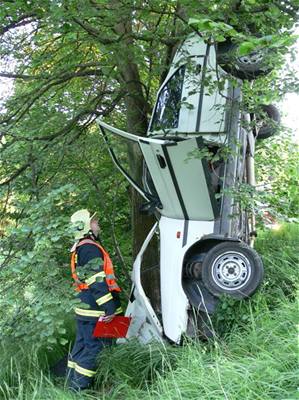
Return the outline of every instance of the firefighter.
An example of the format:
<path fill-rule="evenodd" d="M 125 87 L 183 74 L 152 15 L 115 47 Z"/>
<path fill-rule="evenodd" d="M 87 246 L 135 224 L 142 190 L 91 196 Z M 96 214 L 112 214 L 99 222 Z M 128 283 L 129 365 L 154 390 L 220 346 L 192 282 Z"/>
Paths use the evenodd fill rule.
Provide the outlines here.
<path fill-rule="evenodd" d="M 112 339 L 104 338 L 95 338 L 92 334 L 96 324 L 99 318 L 108 323 L 117 315 L 122 314 L 119 297 L 120 289 L 115 278 L 112 263 L 108 254 L 99 242 L 99 236 L 100 228 L 95 213 L 91 217 L 88 210 L 79 210 L 71 216 L 71 221 L 75 230 L 75 237 L 76 241 L 71 250 L 71 270 L 75 288 L 78 292 L 78 296 L 81 301 L 80 305 L 75 308 L 76 320 L 76 337 L 74 345 L 68 357 L 68 370 L 67 377 L 70 390 L 79 391 L 88 388 L 92 383 L 96 370 L 96 360 L 98 355 L 103 348 L 112 344 Z"/>

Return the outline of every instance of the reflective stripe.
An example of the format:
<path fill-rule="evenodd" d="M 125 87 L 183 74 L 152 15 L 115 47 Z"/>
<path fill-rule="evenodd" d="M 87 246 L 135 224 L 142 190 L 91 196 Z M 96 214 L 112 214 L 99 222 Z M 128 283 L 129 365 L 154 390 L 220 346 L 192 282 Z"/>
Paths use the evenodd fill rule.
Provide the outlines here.
<path fill-rule="evenodd" d="M 96 373 L 96 371 L 89 370 L 82 367 L 77 364 L 75 366 L 75 370 L 81 374 L 85 376 L 90 377 L 94 376 Z"/>
<path fill-rule="evenodd" d="M 118 314 L 123 312 L 122 307 L 118 307 L 115 312 L 115 314 Z"/>
<path fill-rule="evenodd" d="M 85 283 L 88 285 L 90 285 L 94 283 L 95 281 L 96 283 L 97 277 L 100 277 L 105 278 L 106 275 L 104 271 L 102 271 L 93 275 L 89 278 L 85 280 Z"/>
<path fill-rule="evenodd" d="M 99 305 L 101 305 L 113 299 L 112 295 L 110 294 L 112 293 L 109 293 L 97 299 L 96 302 Z"/>
<path fill-rule="evenodd" d="M 106 315 L 104 311 L 90 310 L 85 309 L 75 308 L 75 313 L 78 315 L 87 316 L 98 317 Z"/>
<path fill-rule="evenodd" d="M 67 366 L 70 368 L 75 368 L 76 364 L 77 363 L 69 360 L 68 359 Z"/>
<path fill-rule="evenodd" d="M 115 275 L 113 274 L 107 274 L 106 277 L 106 279 L 115 279 Z"/>
<path fill-rule="evenodd" d="M 113 284 L 115 285 L 109 285 L 109 290 L 111 291 L 115 289 L 119 288 L 117 284 Z"/>
<path fill-rule="evenodd" d="M 103 269 L 106 274 L 106 282 L 110 291 L 122 292 L 120 288 L 117 284 L 112 262 L 109 255 L 101 245 L 95 241 L 90 239 L 82 239 L 84 240 L 80 240 L 77 244 L 75 249 L 76 249 L 81 246 L 85 244 L 90 244 L 94 245 L 100 249 L 103 255 L 104 260 Z M 72 257 L 71 266 L 72 271 L 73 275 L 73 278 L 75 278 L 76 263 L 75 263 L 73 258 Z M 82 290 L 86 289 L 86 288 L 82 286 L 78 288 Z"/>

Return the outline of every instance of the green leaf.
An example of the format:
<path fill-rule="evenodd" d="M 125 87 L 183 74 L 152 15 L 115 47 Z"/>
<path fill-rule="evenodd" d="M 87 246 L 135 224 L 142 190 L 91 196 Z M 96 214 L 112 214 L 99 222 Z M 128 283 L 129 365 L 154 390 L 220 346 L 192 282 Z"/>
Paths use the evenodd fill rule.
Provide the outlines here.
<path fill-rule="evenodd" d="M 57 343 L 57 339 L 54 337 L 48 337 L 47 340 L 48 343 L 55 344 Z"/>
<path fill-rule="evenodd" d="M 255 50 L 256 46 L 255 44 L 249 41 L 248 41 L 240 44 L 239 47 L 238 52 L 240 56 L 242 56 L 248 54 L 254 50 Z"/>

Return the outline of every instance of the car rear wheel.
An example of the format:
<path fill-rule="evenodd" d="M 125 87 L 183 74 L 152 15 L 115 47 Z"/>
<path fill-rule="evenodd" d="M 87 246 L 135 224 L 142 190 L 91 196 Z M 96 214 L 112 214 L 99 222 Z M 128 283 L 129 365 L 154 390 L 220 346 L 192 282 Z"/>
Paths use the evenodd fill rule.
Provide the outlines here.
<path fill-rule="evenodd" d="M 223 242 L 210 249 L 203 261 L 201 273 L 202 279 L 205 286 L 214 296 L 219 297 L 225 293 L 235 298 L 240 299 L 246 298 L 252 295 L 256 290 L 262 281 L 263 277 L 263 264 L 261 259 L 257 252 L 244 243 L 234 242 Z"/>
<path fill-rule="evenodd" d="M 257 139 L 265 139 L 271 137 L 277 133 L 279 129 L 280 119 L 280 114 L 278 109 L 273 105 L 263 105 L 262 107 L 262 111 L 266 114 L 268 121 L 265 122 L 260 128 L 257 133 Z M 258 120 L 261 119 L 257 116 L 256 117 Z"/>
<path fill-rule="evenodd" d="M 217 43 L 217 63 L 227 72 L 234 76 L 243 80 L 252 80 L 256 78 L 261 75 L 265 75 L 271 71 L 271 69 L 267 63 L 267 52 L 265 51 L 258 50 L 242 56 L 238 55 L 238 45 L 229 41 Z"/>

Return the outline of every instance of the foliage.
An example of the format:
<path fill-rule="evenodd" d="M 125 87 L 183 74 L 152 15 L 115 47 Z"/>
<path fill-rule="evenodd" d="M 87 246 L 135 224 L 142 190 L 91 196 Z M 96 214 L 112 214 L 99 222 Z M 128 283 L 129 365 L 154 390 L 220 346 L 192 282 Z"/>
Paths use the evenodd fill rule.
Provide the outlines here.
<path fill-rule="evenodd" d="M 99 388 L 104 385 L 116 387 L 121 386 L 124 381 L 132 387 L 138 389 L 154 382 L 159 375 L 163 375 L 175 367 L 178 360 L 177 357 L 180 352 L 177 348 L 164 343 L 154 342 L 146 346 L 142 345 L 137 340 L 133 340 L 124 345 L 121 345 L 116 349 L 111 352 L 110 350 L 104 352 L 101 357 L 101 361 L 96 378 L 96 386 Z M 108 368 L 102 368 L 105 364 Z M 141 371 L 137 375 L 136 371 Z M 128 359 L 128 353 L 130 356 Z"/>
<path fill-rule="evenodd" d="M 68 207 L 64 205 L 68 199 L 71 205 L 74 188 L 70 185 L 52 191 L 42 202 L 31 203 L 30 208 L 24 211 L 22 222 L 18 227 L 12 228 L 7 232 L 8 236 L 2 243 L 2 266 L 1 275 L 4 281 L 9 282 L 9 290 L 2 293 L 0 304 L 2 326 L 1 335 L 13 337 L 29 342 L 34 342 L 41 346 L 48 344 L 55 344 L 57 336 L 62 345 L 66 344 L 65 314 L 70 312 L 74 304 L 71 293 L 70 285 L 66 285 L 66 279 L 68 268 L 67 250 L 65 245 Z M 12 243 L 18 246 L 18 251 L 12 255 L 9 248 Z M 50 217 L 55 211 L 55 221 Z M 9 263 L 10 268 L 4 268 Z"/>
<path fill-rule="evenodd" d="M 256 154 L 257 170 L 257 180 L 259 196 L 270 213 L 280 219 L 285 217 L 294 218 L 298 217 L 297 211 L 299 202 L 298 181 L 298 147 L 289 133 L 288 134 L 273 137 L 271 141 L 263 140 L 258 143 Z"/>
<path fill-rule="evenodd" d="M 266 400 L 278 398 L 294 398 L 296 394 L 295 378 L 296 374 L 296 346 L 294 336 L 294 325 L 296 317 L 295 305 L 284 305 L 276 314 L 266 313 L 262 316 L 253 318 L 246 331 L 241 334 L 232 334 L 230 340 L 220 346 L 216 345 L 214 351 L 207 352 L 198 346 L 188 346 L 180 359 L 177 368 L 165 377 L 160 377 L 153 389 L 146 398 L 153 399 L 180 399 L 184 398 L 193 399 L 246 399 L 250 400 L 262 398 Z M 282 346 L 277 346 L 278 341 Z"/>

